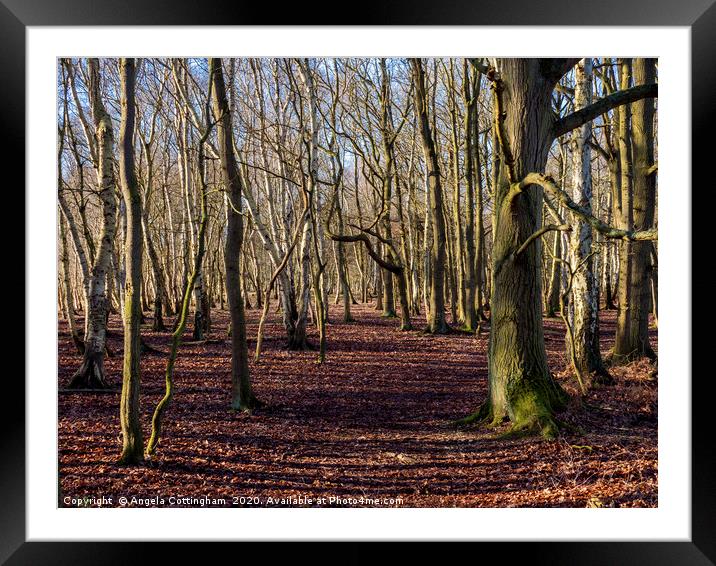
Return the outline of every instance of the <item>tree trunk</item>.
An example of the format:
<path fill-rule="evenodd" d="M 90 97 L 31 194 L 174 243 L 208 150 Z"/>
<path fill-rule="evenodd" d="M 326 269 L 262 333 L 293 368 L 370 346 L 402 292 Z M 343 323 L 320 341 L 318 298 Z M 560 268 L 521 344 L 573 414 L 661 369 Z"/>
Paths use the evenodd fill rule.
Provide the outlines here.
<path fill-rule="evenodd" d="M 615 343 L 612 355 L 613 361 L 619 363 L 630 360 L 635 353 L 635 337 L 629 335 L 633 327 L 632 320 L 631 289 L 633 243 L 628 241 L 620 241 L 619 246 L 618 311 Z M 617 219 L 617 226 L 622 229 L 630 231 L 633 227 L 632 184 L 631 113 L 630 104 L 619 109 L 618 126 L 618 136 L 620 163 L 620 192 L 617 206 L 619 213 Z M 620 89 L 628 88 L 630 83 L 631 63 L 629 59 L 619 59 Z"/>
<path fill-rule="evenodd" d="M 465 330 L 473 332 L 477 329 L 478 321 L 476 304 L 477 300 L 476 295 L 477 288 L 476 273 L 475 207 L 475 177 L 473 173 L 473 163 L 479 168 L 479 140 L 474 138 L 474 130 L 473 125 L 477 119 L 477 98 L 479 94 L 480 77 L 476 71 L 471 74 L 467 60 L 463 60 L 463 85 L 465 106 L 465 152 L 466 208 L 465 243 L 465 287 L 463 307 L 464 325 Z"/>
<path fill-rule="evenodd" d="M 460 151 L 460 144 L 458 132 L 458 123 L 455 80 L 454 75 L 454 63 L 451 59 L 447 72 L 448 104 L 450 119 L 450 129 L 451 145 L 448 153 L 452 177 L 453 190 L 452 195 L 452 216 L 453 220 L 452 233 L 452 245 L 449 251 L 452 255 L 453 272 L 451 294 L 453 294 L 451 311 L 453 324 L 460 325 L 465 325 L 466 315 L 466 282 L 467 276 L 465 262 L 465 232 L 463 232 L 463 218 L 461 210 L 461 182 L 459 157 Z M 468 147 L 466 147 L 465 160 L 465 170 L 467 178 L 468 163 L 473 159 Z M 465 208 L 469 210 L 470 204 L 468 203 Z M 467 75 L 464 80 L 469 81 Z M 466 108 L 466 117 L 469 112 Z"/>
<path fill-rule="evenodd" d="M 386 299 L 382 316 L 395 317 L 394 282 L 398 287 L 398 296 L 401 312 L 401 329 L 406 330 L 411 328 L 406 273 L 405 275 L 406 255 L 404 221 L 402 211 L 402 196 L 400 190 L 399 174 L 396 169 L 395 150 L 396 134 L 393 121 L 391 83 L 385 59 L 381 57 L 380 61 L 381 75 L 381 131 L 382 145 L 385 162 L 383 169 L 383 176 L 382 215 L 384 231 L 383 236 L 387 243 L 383 247 L 386 253 L 384 257 L 395 266 L 400 266 L 400 271 L 384 272 L 385 289 Z M 399 253 L 393 243 L 391 217 L 393 201 L 393 182 L 395 183 L 398 220 L 401 227 L 401 243 L 402 253 Z"/>
<path fill-rule="evenodd" d="M 562 270 L 562 264 L 560 260 L 562 253 L 562 233 L 555 230 L 554 235 L 552 254 L 552 258 L 549 275 L 549 283 L 546 303 L 546 313 L 547 317 L 555 317 L 560 307 L 560 302 L 559 298 L 561 294 Z"/>
<path fill-rule="evenodd" d="M 614 251 L 613 245 L 603 245 L 602 276 L 602 285 L 604 289 L 605 304 L 604 308 L 607 310 L 616 310 L 616 306 L 614 303 L 614 290 L 612 284 L 612 267 Z M 607 223 L 611 224 L 612 220 L 612 191 L 607 196 Z M 612 179 L 611 172 L 610 173 L 610 179 Z"/>
<path fill-rule="evenodd" d="M 480 320 L 487 320 L 484 310 L 485 298 L 489 296 L 489 279 L 486 272 L 487 259 L 485 230 L 484 223 L 484 190 L 479 138 L 479 116 L 477 106 L 474 111 L 474 117 L 472 121 L 472 137 L 474 145 L 473 155 L 474 159 L 473 168 L 476 174 L 475 187 L 476 204 L 475 209 L 476 222 L 475 229 L 475 282 L 476 286 L 475 299 L 476 319 L 479 326 Z M 477 76 L 473 91 L 475 98 L 479 97 L 480 85 L 480 80 Z"/>
<path fill-rule="evenodd" d="M 230 205 L 228 212 L 225 252 L 226 284 L 231 320 L 231 343 L 232 361 L 231 365 L 232 397 L 231 405 L 233 409 L 241 411 L 251 411 L 258 403 L 252 392 L 249 371 L 244 304 L 241 293 L 240 278 L 240 258 L 243 242 L 243 218 L 241 213 L 242 203 L 242 182 L 233 149 L 231 117 L 227 101 L 221 59 L 211 58 L 209 72 L 213 87 L 212 92 L 213 112 L 217 125 L 219 150 L 223 182 L 227 188 Z"/>
<path fill-rule="evenodd" d="M 654 323 L 655 327 L 658 327 L 658 259 L 656 245 L 655 242 L 651 252 L 651 262 L 650 266 L 651 270 L 651 302 L 652 314 L 654 318 Z"/>
<path fill-rule="evenodd" d="M 351 297 L 350 286 L 348 280 L 348 274 L 344 243 L 339 241 L 335 246 L 337 267 L 339 282 L 337 286 L 337 298 L 340 291 L 343 298 L 343 322 L 352 322 L 351 309 Z M 339 231 L 343 232 L 343 218 L 340 194 L 337 198 L 336 210 L 338 218 Z"/>
<path fill-rule="evenodd" d="M 102 102 L 100 92 L 99 59 L 89 59 L 90 86 L 89 95 L 98 146 L 97 173 L 102 209 L 102 228 L 99 247 L 89 277 L 86 322 L 85 349 L 82 363 L 70 381 L 69 388 L 109 388 L 104 369 L 104 357 L 106 346 L 108 303 L 106 283 L 109 271 L 116 228 L 116 219 L 115 182 L 112 161 L 114 138 L 111 119 Z"/>
<path fill-rule="evenodd" d="M 376 304 L 374 310 L 381 311 L 383 310 L 383 292 L 384 288 L 383 283 L 383 273 L 380 269 L 373 265 L 373 274 L 374 286 L 376 298 Z"/>
<path fill-rule="evenodd" d="M 135 59 L 122 59 L 120 64 L 121 72 L 121 118 L 119 152 L 119 169 L 122 191 L 126 207 L 127 223 L 125 246 L 124 350 L 123 379 L 120 406 L 120 420 L 123 443 L 122 453 L 120 459 L 120 464 L 136 464 L 142 462 L 144 449 L 140 413 L 141 302 L 142 260 L 142 209 L 141 196 L 135 173 L 133 139 L 135 123 Z"/>
<path fill-rule="evenodd" d="M 574 274 L 572 281 L 572 295 L 569 305 L 569 312 L 572 340 L 567 340 L 568 351 L 579 375 L 593 375 L 595 380 L 603 382 L 611 380 L 602 360 L 599 339 L 599 319 L 598 314 L 599 304 L 598 281 L 594 271 L 592 244 L 592 228 L 584 219 L 576 218 L 572 226 L 570 248 L 570 259 L 571 269 Z M 592 206 L 592 186 L 590 141 L 592 134 L 591 122 L 587 122 L 571 133 L 572 169 L 572 199 L 591 214 Z M 575 75 L 576 85 L 575 90 L 574 111 L 581 110 L 592 103 L 592 58 L 584 58 L 576 66 Z"/>
<path fill-rule="evenodd" d="M 427 327 L 427 331 L 431 333 L 446 333 L 449 329 L 445 319 L 444 290 L 444 276 L 446 253 L 445 223 L 442 206 L 443 197 L 437 156 L 426 104 L 425 73 L 420 59 L 410 59 L 413 72 L 415 106 L 419 122 L 419 128 L 426 165 L 427 185 L 430 198 L 430 214 L 432 222 L 432 233 L 433 239 L 430 257 L 430 291 Z"/>
<path fill-rule="evenodd" d="M 303 350 L 308 348 L 307 333 L 307 322 L 310 299 L 311 283 L 311 268 L 310 255 L 312 234 L 312 230 L 310 216 L 306 215 L 304 223 L 299 255 L 300 267 L 300 277 L 299 286 L 300 292 L 297 307 L 297 315 L 294 332 L 288 344 L 289 349 L 296 350 Z"/>
<path fill-rule="evenodd" d="M 499 183 L 495 188 L 495 213 L 492 274 L 491 323 L 488 369 L 489 390 L 488 399 L 479 411 L 465 420 L 488 419 L 498 424 L 506 418 L 512 421 L 512 431 L 535 431 L 548 438 L 556 436 L 557 428 L 553 415 L 566 403 L 566 394 L 550 374 L 547 363 L 542 324 L 540 261 L 542 245 L 538 239 L 522 253 L 515 255 L 517 250 L 542 224 L 542 190 L 534 186 L 518 194 L 511 192 L 511 185 L 521 180 L 529 171 L 544 171 L 552 139 L 551 94 L 557 79 L 545 75 L 542 70 L 560 61 L 533 59 L 498 59 L 495 87 L 496 120 L 504 119 L 504 139 L 500 140 L 504 155 Z"/>
<path fill-rule="evenodd" d="M 64 286 L 64 291 L 63 300 L 72 340 L 80 355 L 84 353 L 84 345 L 77 326 L 75 315 L 72 279 L 70 275 L 70 266 L 65 224 L 66 222 L 64 218 L 60 216 L 61 261 Z"/>
<path fill-rule="evenodd" d="M 155 331 L 165 331 L 166 327 L 163 320 L 163 304 L 168 304 L 169 300 L 165 284 L 165 277 L 160 261 L 149 232 L 148 213 L 148 198 L 151 188 L 148 186 L 146 190 L 147 196 L 143 210 L 142 223 L 144 241 L 150 261 L 154 282 L 155 289 L 154 300 L 154 309 L 152 321 L 152 329 Z"/>
<path fill-rule="evenodd" d="M 648 98 L 632 103 L 633 186 L 633 230 L 646 230 L 654 225 L 656 189 L 656 174 L 651 168 L 654 163 L 654 99 Z M 651 279 L 653 242 L 648 241 L 636 241 L 631 243 L 630 308 L 629 328 L 626 334 L 626 342 L 622 342 L 620 353 L 627 354 L 633 358 L 644 357 L 655 358 L 655 354 L 649 342 L 649 317 L 651 301 Z M 635 84 L 652 84 L 655 80 L 655 59 L 636 58 L 633 64 Z"/>

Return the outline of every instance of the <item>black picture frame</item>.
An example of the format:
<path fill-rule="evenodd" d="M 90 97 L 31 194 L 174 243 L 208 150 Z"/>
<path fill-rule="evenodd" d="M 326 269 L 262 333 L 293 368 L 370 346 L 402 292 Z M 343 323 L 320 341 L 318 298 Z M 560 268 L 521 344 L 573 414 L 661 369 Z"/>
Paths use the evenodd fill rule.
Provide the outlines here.
<path fill-rule="evenodd" d="M 691 28 L 692 124 L 692 185 L 713 192 L 710 169 L 716 105 L 716 40 L 716 5 L 713 0 L 600 0 L 554 0 L 547 5 L 522 0 L 489 0 L 478 3 L 461 0 L 452 3 L 402 0 L 387 3 L 359 2 L 349 14 L 353 25 L 535 25 L 686 26 Z M 248 3 L 241 0 L 126 0 L 102 3 L 92 0 L 0 0 L 0 112 L 3 137 L 8 144 L 3 156 L 3 178 L 19 199 L 25 185 L 24 170 L 16 165 L 25 161 L 25 36 L 26 26 L 65 25 L 269 25 L 344 24 L 333 3 L 320 1 L 294 7 L 290 12 L 269 3 Z M 716 564 L 716 470 L 710 390 L 713 372 L 696 375 L 692 382 L 692 533 L 690 542 L 577 542 L 481 543 L 479 550 L 462 545 L 440 550 L 446 563 L 453 552 L 468 553 L 461 560 L 489 559 L 483 550 L 498 554 L 507 564 L 518 561 L 530 564 Z M 110 542 L 25 542 L 25 442 L 24 385 L 6 365 L 2 414 L 0 492 L 0 561 L 9 565 L 32 564 L 128 564 L 158 553 L 165 562 L 185 563 L 197 551 L 209 557 L 207 544 L 185 544 Z M 292 542 L 270 550 L 271 561 L 300 556 L 340 563 L 360 563 L 378 557 L 406 561 L 406 549 L 380 543 L 354 542 L 335 548 L 322 548 L 320 552 Z M 266 556 L 266 551 L 251 543 L 223 543 L 242 546 L 235 560 Z M 705 296 L 712 284 L 708 278 L 692 278 L 692 295 Z M 708 350 L 695 331 L 696 351 Z M 669 376 L 687 383 L 691 375 Z M 669 189 L 689 192 L 690 186 Z M 25 265 L 22 256 L 15 265 Z M 690 302 L 683 305 L 691 312 Z M 694 217 L 693 226 L 701 225 Z"/>

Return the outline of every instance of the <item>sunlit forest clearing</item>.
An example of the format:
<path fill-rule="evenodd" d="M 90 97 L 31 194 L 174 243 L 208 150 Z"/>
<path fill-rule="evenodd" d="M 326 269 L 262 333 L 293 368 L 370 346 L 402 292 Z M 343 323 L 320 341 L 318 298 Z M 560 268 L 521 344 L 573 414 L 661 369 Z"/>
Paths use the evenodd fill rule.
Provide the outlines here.
<path fill-rule="evenodd" d="M 657 61 L 653 59 L 358 59 L 60 59 L 57 67 L 58 127 L 59 506 L 93 505 L 92 496 L 112 497 L 111 506 L 591 507 L 657 507 Z"/>

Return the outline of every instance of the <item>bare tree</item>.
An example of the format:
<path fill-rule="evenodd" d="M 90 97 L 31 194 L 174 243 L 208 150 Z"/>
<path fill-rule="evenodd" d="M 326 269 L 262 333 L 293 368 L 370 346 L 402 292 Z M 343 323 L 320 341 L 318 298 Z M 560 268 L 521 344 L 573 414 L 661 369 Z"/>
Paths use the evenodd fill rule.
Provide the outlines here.
<path fill-rule="evenodd" d="M 113 165 L 114 137 L 111 118 L 104 105 L 100 91 L 99 59 L 89 59 L 89 98 L 95 130 L 94 137 L 88 134 L 90 148 L 96 147 L 96 169 L 102 207 L 102 226 L 97 254 L 93 263 L 87 289 L 88 298 L 87 302 L 85 346 L 85 350 L 82 363 L 70 381 L 69 388 L 109 388 L 104 369 L 104 356 L 106 345 L 108 306 L 106 287 L 116 226 L 115 182 Z"/>

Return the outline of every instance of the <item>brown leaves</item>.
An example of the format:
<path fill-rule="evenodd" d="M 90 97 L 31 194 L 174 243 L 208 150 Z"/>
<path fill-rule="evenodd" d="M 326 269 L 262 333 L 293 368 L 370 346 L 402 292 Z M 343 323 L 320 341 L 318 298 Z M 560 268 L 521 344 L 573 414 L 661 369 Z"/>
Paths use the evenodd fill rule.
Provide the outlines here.
<path fill-rule="evenodd" d="M 560 417 L 585 435 L 569 433 L 554 444 L 529 438 L 498 441 L 494 431 L 472 428 L 456 430 L 449 423 L 475 409 L 487 393 L 486 337 L 454 333 L 443 337 L 397 331 L 395 320 L 383 319 L 371 306 L 353 305 L 355 323 L 342 324 L 339 310 L 332 305 L 326 364 L 315 365 L 315 352 L 288 352 L 282 349 L 285 337 L 277 320 L 268 321 L 261 364 L 250 366 L 256 395 L 269 403 L 250 416 L 230 411 L 229 342 L 210 341 L 181 346 L 176 371 L 176 397 L 166 416 L 166 430 L 154 461 L 141 468 L 122 468 L 115 464 L 121 448 L 117 442 L 119 394 L 59 395 L 59 448 L 61 493 L 68 496 L 163 497 L 167 507 L 171 495 L 223 498 L 226 506 L 234 505 L 232 497 L 285 498 L 310 497 L 313 505 L 340 506 L 362 498 L 402 498 L 400 503 L 372 503 L 367 506 L 448 507 L 606 507 L 657 506 L 657 382 L 654 366 L 644 360 L 612 371 L 617 385 L 591 390 L 583 404 L 575 402 Z M 164 354 L 147 354 L 142 357 L 142 421 L 147 434 L 153 407 L 163 392 Z M 575 391 L 563 354 L 565 330 L 555 319 L 545 321 L 549 362 L 561 383 Z M 65 327 L 60 328 L 59 382 L 63 386 L 79 362 Z M 105 361 L 110 382 L 118 384 L 121 373 L 121 326 L 118 317 L 111 317 L 111 346 L 118 355 Z M 614 331 L 614 313 L 602 312 L 603 351 L 608 352 Z M 215 336 L 224 336 L 228 320 L 225 312 L 212 312 Z M 166 350 L 170 336 L 142 330 L 151 345 Z M 250 310 L 248 336 L 254 335 L 259 312 Z M 317 503 L 321 497 L 340 497 L 337 503 Z"/>

